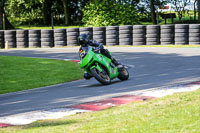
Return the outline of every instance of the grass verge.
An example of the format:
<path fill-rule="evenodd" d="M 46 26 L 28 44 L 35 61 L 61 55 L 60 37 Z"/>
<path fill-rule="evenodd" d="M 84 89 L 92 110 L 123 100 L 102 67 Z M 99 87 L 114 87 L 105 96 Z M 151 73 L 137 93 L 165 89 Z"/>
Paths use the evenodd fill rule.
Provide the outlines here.
<path fill-rule="evenodd" d="M 76 80 L 82 78 L 83 72 L 80 68 L 78 64 L 73 62 L 68 62 L 60 60 L 43 59 L 29 58 L 25 57 L 5 56 L 0 56 L 0 94 L 24 90 L 34 88 L 51 85 Z"/>
<path fill-rule="evenodd" d="M 200 89 L 193 92 L 181 93 L 177 93 L 173 95 L 144 102 L 133 103 L 126 105 L 116 107 L 102 111 L 96 112 L 85 113 L 64 117 L 60 119 L 52 120 L 44 120 L 35 122 L 29 125 L 4 128 L 0 129 L 0 133 L 64 133 L 115 133 L 113 132 L 120 133 L 181 133 L 199 133 L 200 131 L 200 94 Z"/>

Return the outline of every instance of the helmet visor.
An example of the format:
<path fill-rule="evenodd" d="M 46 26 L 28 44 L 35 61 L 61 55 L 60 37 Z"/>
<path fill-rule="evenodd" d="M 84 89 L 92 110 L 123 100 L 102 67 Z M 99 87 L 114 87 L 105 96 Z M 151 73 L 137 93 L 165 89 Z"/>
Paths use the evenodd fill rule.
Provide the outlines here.
<path fill-rule="evenodd" d="M 87 46 L 87 41 L 84 39 L 80 39 L 79 42 L 81 46 Z"/>

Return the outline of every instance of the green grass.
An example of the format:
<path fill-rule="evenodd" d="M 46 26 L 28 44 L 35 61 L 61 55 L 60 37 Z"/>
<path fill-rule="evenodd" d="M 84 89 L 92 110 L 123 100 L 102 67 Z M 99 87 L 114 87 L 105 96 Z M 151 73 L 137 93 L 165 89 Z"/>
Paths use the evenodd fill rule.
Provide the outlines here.
<path fill-rule="evenodd" d="M 0 133 L 116 133 L 178 133 L 199 133 L 200 131 L 200 94 L 200 89 L 193 92 L 181 93 L 177 93 L 173 95 L 144 102 L 133 103 L 109 109 L 103 111 L 86 113 L 78 114 L 61 118 L 62 119 L 50 120 L 43 120 L 35 122 L 29 125 L 4 128 L 0 129 Z"/>
<path fill-rule="evenodd" d="M 79 79 L 83 77 L 83 72 L 80 68 L 80 67 L 77 63 L 58 60 L 45 59 L 27 58 L 23 57 L 7 56 L 0 56 L 0 94 L 17 91 L 46 86 L 55 84 L 62 83 Z"/>
<path fill-rule="evenodd" d="M 52 27 L 50 26 L 16 26 L 15 29 L 25 29 L 23 30 L 27 29 L 25 30 L 30 29 L 52 29 Z M 54 26 L 54 29 L 60 29 L 73 28 L 78 28 L 81 26 Z"/>

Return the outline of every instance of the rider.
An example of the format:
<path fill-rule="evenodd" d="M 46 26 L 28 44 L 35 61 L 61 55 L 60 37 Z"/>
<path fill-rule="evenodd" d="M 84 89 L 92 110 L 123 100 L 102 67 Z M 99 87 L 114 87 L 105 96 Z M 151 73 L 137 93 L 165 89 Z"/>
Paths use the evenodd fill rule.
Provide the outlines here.
<path fill-rule="evenodd" d="M 88 35 L 86 34 L 80 34 L 80 36 L 78 38 L 78 43 L 81 44 L 79 45 L 84 47 L 89 45 L 90 46 L 94 47 L 96 52 L 100 51 L 100 53 L 109 58 L 114 65 L 118 66 L 118 68 L 124 67 L 117 61 L 112 57 L 107 49 L 104 49 L 103 45 L 94 40 L 89 40 Z M 87 73 L 85 71 L 84 76 L 85 79 L 89 79 L 92 77 Z"/>

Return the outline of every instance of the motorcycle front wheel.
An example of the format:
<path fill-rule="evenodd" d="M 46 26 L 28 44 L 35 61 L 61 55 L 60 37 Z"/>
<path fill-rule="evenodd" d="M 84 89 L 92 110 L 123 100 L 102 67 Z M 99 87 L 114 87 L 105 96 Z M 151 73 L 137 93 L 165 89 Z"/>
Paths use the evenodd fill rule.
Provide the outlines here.
<path fill-rule="evenodd" d="M 111 84 L 110 83 L 111 81 L 109 76 L 106 71 L 102 68 L 102 72 L 99 71 L 95 68 L 94 67 L 91 71 L 92 75 L 94 76 L 96 80 L 105 85 Z"/>

